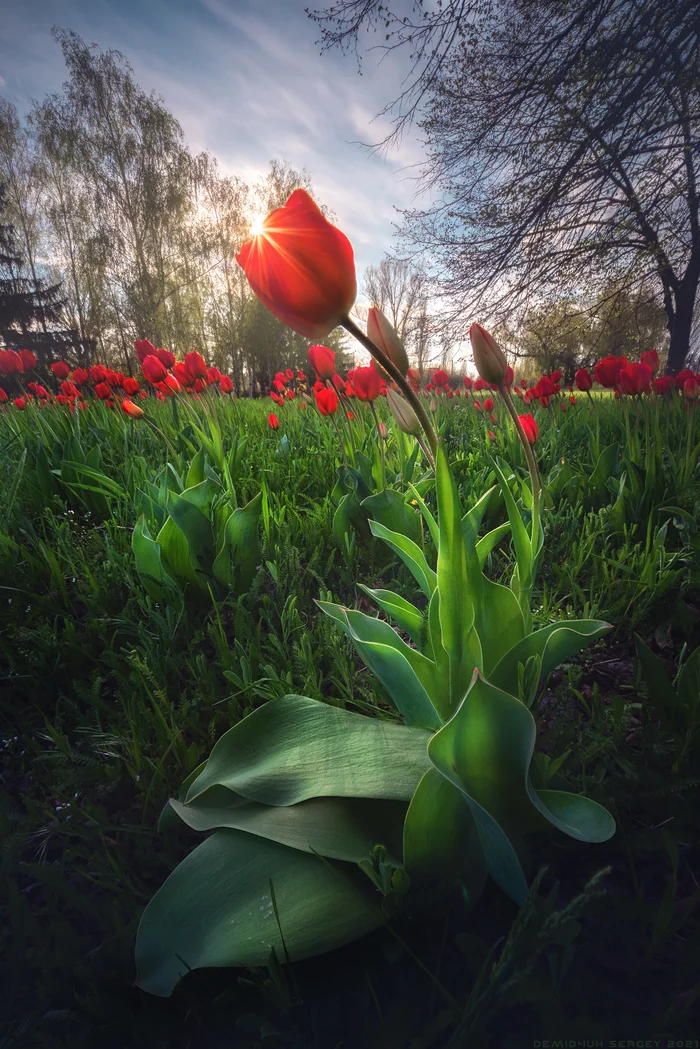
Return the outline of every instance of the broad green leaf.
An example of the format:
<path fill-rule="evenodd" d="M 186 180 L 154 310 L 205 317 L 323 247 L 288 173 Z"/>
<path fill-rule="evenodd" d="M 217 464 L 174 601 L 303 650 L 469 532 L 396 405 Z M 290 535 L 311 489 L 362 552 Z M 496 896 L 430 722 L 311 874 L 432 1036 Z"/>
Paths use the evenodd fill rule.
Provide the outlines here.
<path fill-rule="evenodd" d="M 525 634 L 525 626 L 521 608 L 515 595 L 511 589 L 482 575 L 480 593 L 476 603 L 476 618 L 475 625 L 481 644 L 483 673 L 489 680 L 492 671 L 506 653 L 521 641 Z"/>
<path fill-rule="evenodd" d="M 482 843 L 489 871 L 497 882 L 514 901 L 522 905 L 527 889 L 515 848 L 524 833 L 543 827 L 546 821 L 579 840 L 602 841 L 612 836 L 616 827 L 609 813 L 596 803 L 579 796 L 549 791 L 535 792 L 529 781 L 529 768 L 534 748 L 536 729 L 532 714 L 519 700 L 488 682 L 476 671 L 466 696 L 452 719 L 432 737 L 428 749 L 430 759 L 440 773 L 462 790 L 472 812 Z"/>
<path fill-rule="evenodd" d="M 187 795 L 188 804 L 214 784 L 220 784 L 254 801 L 270 805 L 292 805 L 312 797 L 333 796 L 410 800 L 420 778 L 428 766 L 427 748 L 430 732 L 352 713 L 306 697 L 291 695 L 268 702 L 225 733 L 216 743 L 204 769 L 191 786 Z"/>
<path fill-rule="evenodd" d="M 421 541 L 420 517 L 407 507 L 404 496 L 398 492 L 390 489 L 383 490 L 362 500 L 361 505 L 371 519 L 378 521 L 391 531 L 402 534 L 418 545 Z"/>
<path fill-rule="evenodd" d="M 553 624 L 528 635 L 504 654 L 488 677 L 489 681 L 498 688 L 514 695 L 518 695 L 518 663 L 525 664 L 530 656 L 538 654 L 542 657 L 541 680 L 545 679 L 560 664 L 600 637 L 612 628 L 609 624 L 595 620 L 580 620 Z"/>
<path fill-rule="evenodd" d="M 372 589 L 360 583 L 360 588 L 388 615 L 410 636 L 417 646 L 421 647 L 424 639 L 425 621 L 423 614 L 410 602 L 401 596 L 391 591 L 383 589 Z"/>
<path fill-rule="evenodd" d="M 184 536 L 186 540 L 191 564 L 196 573 L 200 574 L 198 578 L 200 585 L 205 585 L 200 576 L 210 574 L 214 556 L 212 530 L 208 518 L 189 499 L 185 498 L 185 493 L 179 495 L 170 491 L 168 499 L 168 510 L 170 517 Z"/>
<path fill-rule="evenodd" d="M 391 531 L 377 521 L 370 521 L 369 526 L 372 533 L 375 537 L 381 538 L 393 549 L 404 562 L 411 572 L 426 596 L 430 597 L 437 584 L 437 575 L 430 567 L 422 550 L 406 536 Z"/>
<path fill-rule="evenodd" d="M 487 557 L 505 535 L 509 532 L 511 527 L 509 522 L 507 522 L 493 529 L 485 536 L 476 543 L 476 554 L 481 568 L 483 568 Z"/>
<path fill-rule="evenodd" d="M 425 502 L 422 496 L 414 484 L 407 482 L 410 489 L 417 503 L 427 525 L 434 546 L 437 549 L 439 545 L 439 527 L 431 511 Z M 416 443 L 415 450 L 419 447 Z"/>
<path fill-rule="evenodd" d="M 270 806 L 250 801 L 223 787 L 214 787 L 191 803 L 183 804 L 176 799 L 170 799 L 171 808 L 191 828 L 201 832 L 223 828 L 236 829 L 271 840 L 295 849 L 349 862 L 358 862 L 366 857 L 375 844 L 385 844 L 392 860 L 400 863 L 402 854 L 402 828 L 407 807 L 405 802 L 370 798 L 317 797 L 289 806 Z"/>
<path fill-rule="evenodd" d="M 181 583 L 190 583 L 199 587 L 199 581 L 191 562 L 187 540 L 172 518 L 168 517 L 157 536 L 156 541 L 160 548 L 162 557 L 169 572 Z"/>
<path fill-rule="evenodd" d="M 369 883 L 353 866 L 342 864 L 334 870 L 323 859 L 235 830 L 219 830 L 206 840 L 177 867 L 149 903 L 140 921 L 136 944 L 137 986 L 151 994 L 167 997 L 188 970 L 210 967 L 259 966 L 266 965 L 272 949 L 284 958 L 280 926 L 292 962 L 321 954 L 357 939 L 385 921 L 368 887 Z M 273 885 L 279 926 L 270 892 L 270 881 Z"/>
<path fill-rule="evenodd" d="M 200 484 L 205 479 L 205 463 L 206 457 L 204 449 L 201 447 L 192 460 L 187 473 L 185 481 L 185 490 Z"/>
<path fill-rule="evenodd" d="M 137 572 L 147 593 L 156 600 L 162 601 L 165 595 L 162 583 L 168 578 L 161 560 L 161 549 L 157 541 L 153 540 L 147 525 L 145 518 L 142 514 L 134 528 L 132 536 L 132 549 L 134 554 Z"/>
<path fill-rule="evenodd" d="M 213 566 L 213 576 L 223 584 L 230 586 L 234 585 L 238 594 L 244 593 L 249 589 L 261 559 L 261 551 L 259 537 L 259 524 L 262 500 L 262 494 L 258 493 L 246 506 L 237 508 L 229 517 L 223 529 L 223 540 Z"/>
<path fill-rule="evenodd" d="M 341 551 L 345 554 L 345 537 L 351 535 L 354 529 L 363 540 L 369 540 L 371 534 L 366 513 L 362 508 L 354 492 L 348 492 L 342 497 L 333 517 L 332 528 L 334 537 Z"/>
<path fill-rule="evenodd" d="M 478 533 L 484 516 L 488 508 L 497 489 L 496 484 L 484 493 L 469 511 L 462 517 L 462 526 L 468 546 L 472 547 L 476 545 Z"/>
<path fill-rule="evenodd" d="M 432 698 L 440 690 L 435 664 L 426 656 L 406 644 L 387 622 L 354 610 L 349 610 L 328 602 L 316 601 L 318 607 L 336 621 L 353 642 L 359 653 L 368 666 L 377 676 L 388 692 L 407 724 L 436 729 L 440 723 Z"/>
<path fill-rule="evenodd" d="M 422 778 L 410 803 L 403 828 L 403 850 L 404 866 L 411 880 L 411 891 L 424 889 L 432 895 L 443 886 L 450 887 L 460 880 L 472 904 L 482 891 L 487 871 L 477 830 L 468 805 L 461 790 L 451 783 L 434 768 L 429 768 Z"/>
<path fill-rule="evenodd" d="M 497 475 L 500 490 L 505 502 L 511 529 L 521 583 L 526 587 L 530 586 L 532 574 L 532 549 L 529 536 L 505 476 L 498 462 L 492 458 L 492 466 Z"/>

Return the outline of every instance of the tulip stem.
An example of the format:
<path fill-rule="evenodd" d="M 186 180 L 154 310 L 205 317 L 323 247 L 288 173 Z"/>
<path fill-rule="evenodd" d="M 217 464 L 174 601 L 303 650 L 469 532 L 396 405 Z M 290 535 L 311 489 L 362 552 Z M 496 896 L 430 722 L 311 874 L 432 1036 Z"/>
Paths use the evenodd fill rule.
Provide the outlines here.
<path fill-rule="evenodd" d="M 538 467 L 529 441 L 525 433 L 512 400 L 510 392 L 502 380 L 499 389 L 505 404 L 514 424 L 517 433 L 524 450 L 530 474 L 532 493 L 532 524 L 531 545 L 534 558 L 539 540 L 541 491 L 541 484 Z"/>
<path fill-rule="evenodd" d="M 363 345 L 372 356 L 391 377 L 395 382 L 411 405 L 424 431 L 433 456 L 437 455 L 438 441 L 437 436 L 426 411 L 418 396 L 414 392 L 409 382 L 393 362 L 350 318 L 346 317 L 341 321 L 341 325 Z"/>

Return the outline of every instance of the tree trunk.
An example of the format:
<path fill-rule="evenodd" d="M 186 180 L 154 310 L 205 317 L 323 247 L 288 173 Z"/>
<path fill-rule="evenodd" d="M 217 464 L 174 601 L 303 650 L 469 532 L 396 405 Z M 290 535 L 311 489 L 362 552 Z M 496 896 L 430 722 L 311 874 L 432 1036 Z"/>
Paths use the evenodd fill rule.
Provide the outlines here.
<path fill-rule="evenodd" d="M 675 307 L 672 322 L 669 326 L 670 330 L 670 342 L 666 374 L 675 375 L 683 369 L 689 350 L 693 321 L 694 309 L 698 283 L 696 275 L 694 280 L 688 272 L 675 294 Z"/>

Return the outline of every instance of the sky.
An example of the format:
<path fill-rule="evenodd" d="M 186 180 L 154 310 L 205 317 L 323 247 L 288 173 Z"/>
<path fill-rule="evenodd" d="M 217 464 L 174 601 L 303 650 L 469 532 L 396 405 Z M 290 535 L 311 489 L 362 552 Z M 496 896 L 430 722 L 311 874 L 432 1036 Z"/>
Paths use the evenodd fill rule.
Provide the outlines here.
<path fill-rule="evenodd" d="M 158 92 L 180 123 L 192 152 L 208 149 L 217 157 L 224 172 L 252 181 L 265 172 L 273 157 L 309 169 L 316 198 L 335 212 L 338 224 L 354 245 L 359 279 L 368 264 L 377 264 L 392 246 L 397 210 L 421 202 L 416 196 L 415 167 L 424 157 L 417 133 L 411 133 L 386 158 L 361 148 L 359 142 L 379 142 L 390 128 L 386 119 L 373 119 L 384 106 L 396 97 L 409 70 L 408 55 L 367 55 L 359 76 L 355 57 L 335 51 L 320 55 L 318 26 L 306 16 L 304 6 L 323 6 L 306 0 L 65 0 L 2 0 L 2 27 L 0 31 L 0 93 L 15 103 L 21 115 L 28 110 L 31 100 L 60 89 L 66 73 L 60 49 L 50 36 L 53 24 L 76 30 L 86 42 L 124 52 L 143 88 Z"/>

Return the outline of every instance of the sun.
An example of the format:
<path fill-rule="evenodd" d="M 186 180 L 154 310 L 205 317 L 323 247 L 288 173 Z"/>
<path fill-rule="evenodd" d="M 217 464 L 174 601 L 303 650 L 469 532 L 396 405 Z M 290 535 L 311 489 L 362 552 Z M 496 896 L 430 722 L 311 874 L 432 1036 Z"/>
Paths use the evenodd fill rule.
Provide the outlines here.
<path fill-rule="evenodd" d="M 260 216 L 255 218 L 254 218 L 251 224 L 251 234 L 255 237 L 259 236 L 263 233 L 264 223 L 264 217 Z"/>

